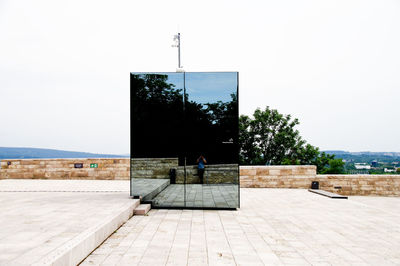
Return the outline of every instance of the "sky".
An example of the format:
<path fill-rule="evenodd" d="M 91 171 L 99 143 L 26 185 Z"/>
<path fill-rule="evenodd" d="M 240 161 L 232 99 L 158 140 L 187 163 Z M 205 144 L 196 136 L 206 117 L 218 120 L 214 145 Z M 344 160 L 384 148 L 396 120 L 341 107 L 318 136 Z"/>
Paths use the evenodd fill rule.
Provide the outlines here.
<path fill-rule="evenodd" d="M 101 153 L 129 154 L 130 115 L 129 110 L 129 72 L 175 72 L 177 65 L 177 49 L 171 47 L 174 33 L 181 32 L 182 48 L 182 65 L 186 71 L 239 71 L 239 106 L 241 114 L 251 115 L 256 108 L 270 107 L 299 119 L 298 130 L 307 142 L 324 150 L 373 151 L 400 151 L 399 101 L 400 97 L 400 2 L 396 0 L 346 0 L 324 1 L 319 0 L 245 1 L 175 1 L 86 1 L 0 0 L 0 146 L 50 148 Z"/>

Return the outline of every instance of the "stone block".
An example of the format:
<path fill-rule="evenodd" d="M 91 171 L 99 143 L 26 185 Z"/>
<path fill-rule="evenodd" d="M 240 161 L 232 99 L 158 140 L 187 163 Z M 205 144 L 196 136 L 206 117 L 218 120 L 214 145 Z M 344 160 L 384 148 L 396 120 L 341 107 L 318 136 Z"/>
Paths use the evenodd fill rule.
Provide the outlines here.
<path fill-rule="evenodd" d="M 43 169 L 35 169 L 33 172 L 33 178 L 38 178 L 38 179 L 46 177 L 45 176 L 45 170 Z"/>
<path fill-rule="evenodd" d="M 71 178 L 80 177 L 88 177 L 89 175 L 89 174 L 88 170 L 80 170 L 76 171 L 71 171 L 71 175 L 70 173 Z"/>
<path fill-rule="evenodd" d="M 269 169 L 269 174 L 272 175 L 278 176 L 281 175 L 281 170 L 276 168 L 273 168 Z"/>
<path fill-rule="evenodd" d="M 284 175 L 287 176 L 292 175 L 292 169 L 281 169 L 280 171 L 280 175 Z"/>
<path fill-rule="evenodd" d="M 243 175 L 252 176 L 256 176 L 257 172 L 257 170 L 255 169 L 240 169 L 240 174 Z"/>
<path fill-rule="evenodd" d="M 20 174 L 18 174 L 22 176 L 19 178 L 29 179 L 34 178 L 34 173 L 32 172 L 24 172 Z"/>
<path fill-rule="evenodd" d="M 268 169 L 264 167 L 259 167 L 261 168 L 256 169 L 256 175 L 258 175 L 265 176 L 270 174 L 269 169 Z"/>
<path fill-rule="evenodd" d="M 24 178 L 24 174 L 22 173 L 17 173 L 9 172 L 8 174 L 8 178 L 15 179 L 19 179 Z M 33 173 L 27 173 L 28 175 L 32 175 L 33 178 Z"/>

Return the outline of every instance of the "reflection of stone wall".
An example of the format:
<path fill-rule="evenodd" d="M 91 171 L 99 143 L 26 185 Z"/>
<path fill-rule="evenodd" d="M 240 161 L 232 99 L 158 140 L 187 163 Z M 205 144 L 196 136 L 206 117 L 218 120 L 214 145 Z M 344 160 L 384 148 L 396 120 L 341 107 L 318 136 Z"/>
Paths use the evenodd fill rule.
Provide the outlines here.
<path fill-rule="evenodd" d="M 204 178 L 203 182 L 211 184 L 224 184 L 222 183 L 237 184 L 238 182 L 238 164 L 219 164 L 217 165 L 206 165 L 205 168 Z M 194 183 L 198 183 L 200 182 L 198 174 L 197 165 L 190 165 L 186 167 L 187 180 L 186 183 L 190 184 Z M 180 165 L 177 169 L 176 183 L 184 183 L 184 167 Z"/>
<path fill-rule="evenodd" d="M 178 158 L 136 158 L 132 159 L 131 168 L 132 178 L 145 178 L 164 179 L 169 178 L 169 173 L 170 169 L 178 167 Z"/>

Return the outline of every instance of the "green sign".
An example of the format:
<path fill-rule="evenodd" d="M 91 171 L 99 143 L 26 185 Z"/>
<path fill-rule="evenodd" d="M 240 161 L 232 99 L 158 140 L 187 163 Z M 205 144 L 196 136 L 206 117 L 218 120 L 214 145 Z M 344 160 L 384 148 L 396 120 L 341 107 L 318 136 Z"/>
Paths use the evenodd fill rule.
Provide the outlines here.
<path fill-rule="evenodd" d="M 98 164 L 96 163 L 91 163 L 90 166 L 90 168 L 98 168 Z"/>

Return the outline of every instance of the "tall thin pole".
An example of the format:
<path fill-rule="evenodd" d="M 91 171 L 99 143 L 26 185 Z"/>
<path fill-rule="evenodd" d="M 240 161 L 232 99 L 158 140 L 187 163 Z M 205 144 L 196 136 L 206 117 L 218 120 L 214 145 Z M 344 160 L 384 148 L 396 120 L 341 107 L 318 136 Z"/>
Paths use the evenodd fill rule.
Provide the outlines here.
<path fill-rule="evenodd" d="M 181 68 L 181 64 L 180 49 L 181 46 L 180 41 L 180 33 L 178 33 L 178 68 Z"/>
<path fill-rule="evenodd" d="M 181 41 L 180 37 L 180 33 L 176 34 L 178 35 L 174 35 L 174 38 L 175 44 L 172 45 L 172 47 L 177 47 L 178 49 L 178 69 L 181 69 L 182 68 L 181 63 L 181 54 L 180 50 L 181 44 L 180 39 Z"/>

